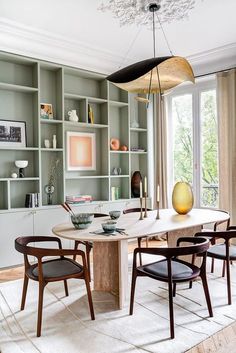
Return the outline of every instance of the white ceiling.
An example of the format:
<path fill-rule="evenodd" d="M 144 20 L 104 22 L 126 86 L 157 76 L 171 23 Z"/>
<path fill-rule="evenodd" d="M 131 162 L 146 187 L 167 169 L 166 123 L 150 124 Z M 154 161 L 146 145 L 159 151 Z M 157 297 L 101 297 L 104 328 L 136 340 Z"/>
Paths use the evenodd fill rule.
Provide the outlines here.
<path fill-rule="evenodd" d="M 97 11 L 101 0 L 31 0 L 0 0 L 0 12 L 2 23 L 5 27 L 1 34 L 0 43 L 5 51 L 10 41 L 6 39 L 12 25 L 12 34 L 16 33 L 19 39 L 21 34 L 26 38 L 26 32 L 40 35 L 45 37 L 45 43 L 41 42 L 42 57 L 52 57 L 53 47 L 50 48 L 50 55 L 45 52 L 42 45 L 53 38 L 51 46 L 55 45 L 55 40 L 69 43 L 75 47 L 71 51 L 71 59 L 76 46 L 80 46 L 91 53 L 100 61 L 102 52 L 104 60 L 108 60 L 107 69 L 104 62 L 103 70 L 108 72 L 126 64 L 152 56 L 152 33 L 143 26 L 131 50 L 126 54 L 140 29 L 135 26 L 120 27 L 118 19 L 113 18 L 112 13 Z M 173 52 L 177 55 L 195 57 L 204 52 L 211 53 L 230 47 L 236 48 L 236 27 L 235 23 L 236 11 L 236 0 L 197 0 L 196 7 L 190 12 L 189 19 L 164 25 L 166 34 Z M 157 55 L 168 55 L 169 53 L 160 30 L 157 31 Z M 16 52 L 25 51 L 29 56 L 30 48 L 21 47 L 15 42 Z M 32 55 L 41 49 L 34 50 L 35 44 L 31 36 Z M 59 53 L 55 47 L 55 60 L 59 60 Z M 64 51 L 69 55 L 70 48 L 65 46 Z M 74 58 L 69 64 L 76 62 Z M 8 26 L 6 31 L 6 22 Z M 125 55 L 127 58 L 124 62 Z"/>

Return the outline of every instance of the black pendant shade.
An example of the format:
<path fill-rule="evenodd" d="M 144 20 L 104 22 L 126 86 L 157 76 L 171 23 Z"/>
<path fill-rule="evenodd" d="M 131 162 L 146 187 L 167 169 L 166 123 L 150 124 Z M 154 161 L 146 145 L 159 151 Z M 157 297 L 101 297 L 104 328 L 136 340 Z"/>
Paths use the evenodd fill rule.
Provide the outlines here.
<path fill-rule="evenodd" d="M 162 93 L 173 88 L 186 81 L 195 82 L 194 75 L 191 66 L 185 58 L 177 56 L 166 56 L 164 57 L 156 57 L 144 60 L 126 67 L 108 76 L 107 80 L 113 83 L 120 88 L 133 93 Z"/>

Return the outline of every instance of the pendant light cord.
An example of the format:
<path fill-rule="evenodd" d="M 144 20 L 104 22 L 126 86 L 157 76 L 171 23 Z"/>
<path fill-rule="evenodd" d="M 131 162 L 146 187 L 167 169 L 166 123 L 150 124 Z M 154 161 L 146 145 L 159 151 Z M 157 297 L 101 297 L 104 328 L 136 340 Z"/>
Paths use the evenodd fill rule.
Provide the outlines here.
<path fill-rule="evenodd" d="M 166 43 L 169 51 L 172 57 L 173 56 L 174 56 L 173 52 L 172 51 L 169 43 L 164 30 L 162 24 L 158 15 L 159 14 L 156 14 L 161 30 Z"/>

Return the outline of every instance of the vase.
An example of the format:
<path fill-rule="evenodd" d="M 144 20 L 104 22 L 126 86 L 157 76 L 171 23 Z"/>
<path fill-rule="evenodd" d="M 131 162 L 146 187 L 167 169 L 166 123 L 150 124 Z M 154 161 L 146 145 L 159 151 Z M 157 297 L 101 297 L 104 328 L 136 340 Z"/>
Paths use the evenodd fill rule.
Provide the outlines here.
<path fill-rule="evenodd" d="M 176 212 L 183 215 L 188 213 L 192 208 L 193 207 L 194 199 L 192 189 L 190 185 L 186 182 L 177 182 L 174 187 L 172 194 L 172 205 Z"/>
<path fill-rule="evenodd" d="M 46 185 L 44 189 L 46 194 L 47 194 L 47 203 L 48 205 L 52 205 L 52 194 L 54 193 L 55 187 L 52 185 L 48 185 L 50 184 Z"/>
<path fill-rule="evenodd" d="M 131 181 L 131 188 L 132 196 L 135 197 L 139 198 L 140 196 L 140 182 L 142 181 L 142 177 L 140 171 L 135 171 L 132 176 Z"/>

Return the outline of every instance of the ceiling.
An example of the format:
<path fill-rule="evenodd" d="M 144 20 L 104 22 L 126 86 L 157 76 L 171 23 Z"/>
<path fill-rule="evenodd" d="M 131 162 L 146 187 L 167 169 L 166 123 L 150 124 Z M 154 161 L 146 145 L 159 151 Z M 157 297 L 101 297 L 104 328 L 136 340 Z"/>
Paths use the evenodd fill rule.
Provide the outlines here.
<path fill-rule="evenodd" d="M 120 27 L 119 22 L 111 13 L 98 11 L 101 0 L 20 0 L 0 0 L 0 11 L 3 29 L 0 44 L 5 51 L 7 47 L 7 37 L 12 26 L 12 36 L 14 32 L 20 37 L 20 28 L 25 41 L 27 30 L 29 34 L 41 35 L 41 45 L 42 57 L 49 58 L 43 48 L 43 44 L 49 44 L 50 38 L 55 40 L 51 42 L 50 54 L 51 58 L 56 39 L 74 46 L 71 52 L 71 59 L 76 46 L 83 48 L 100 61 L 102 52 L 104 60 L 108 60 L 107 67 L 104 61 L 103 71 L 111 72 L 121 66 L 152 56 L 152 33 L 144 27 L 128 26 Z M 195 8 L 190 13 L 188 19 L 164 25 L 164 29 L 172 50 L 175 55 L 191 57 L 201 57 L 202 53 L 222 52 L 222 48 L 231 48 L 236 57 L 236 27 L 235 23 L 236 9 L 236 0 L 197 0 Z M 160 30 L 157 30 L 157 55 L 168 55 L 169 52 Z M 69 57 L 71 47 L 65 45 L 64 50 Z M 19 39 L 15 44 L 16 52 L 20 51 Z M 29 55 L 30 47 L 20 47 Z M 58 60 L 59 53 L 55 47 L 55 60 Z M 32 50 L 33 54 L 35 44 L 31 36 Z M 42 43 L 44 37 L 46 43 Z M 6 22 L 8 27 L 6 31 Z"/>

